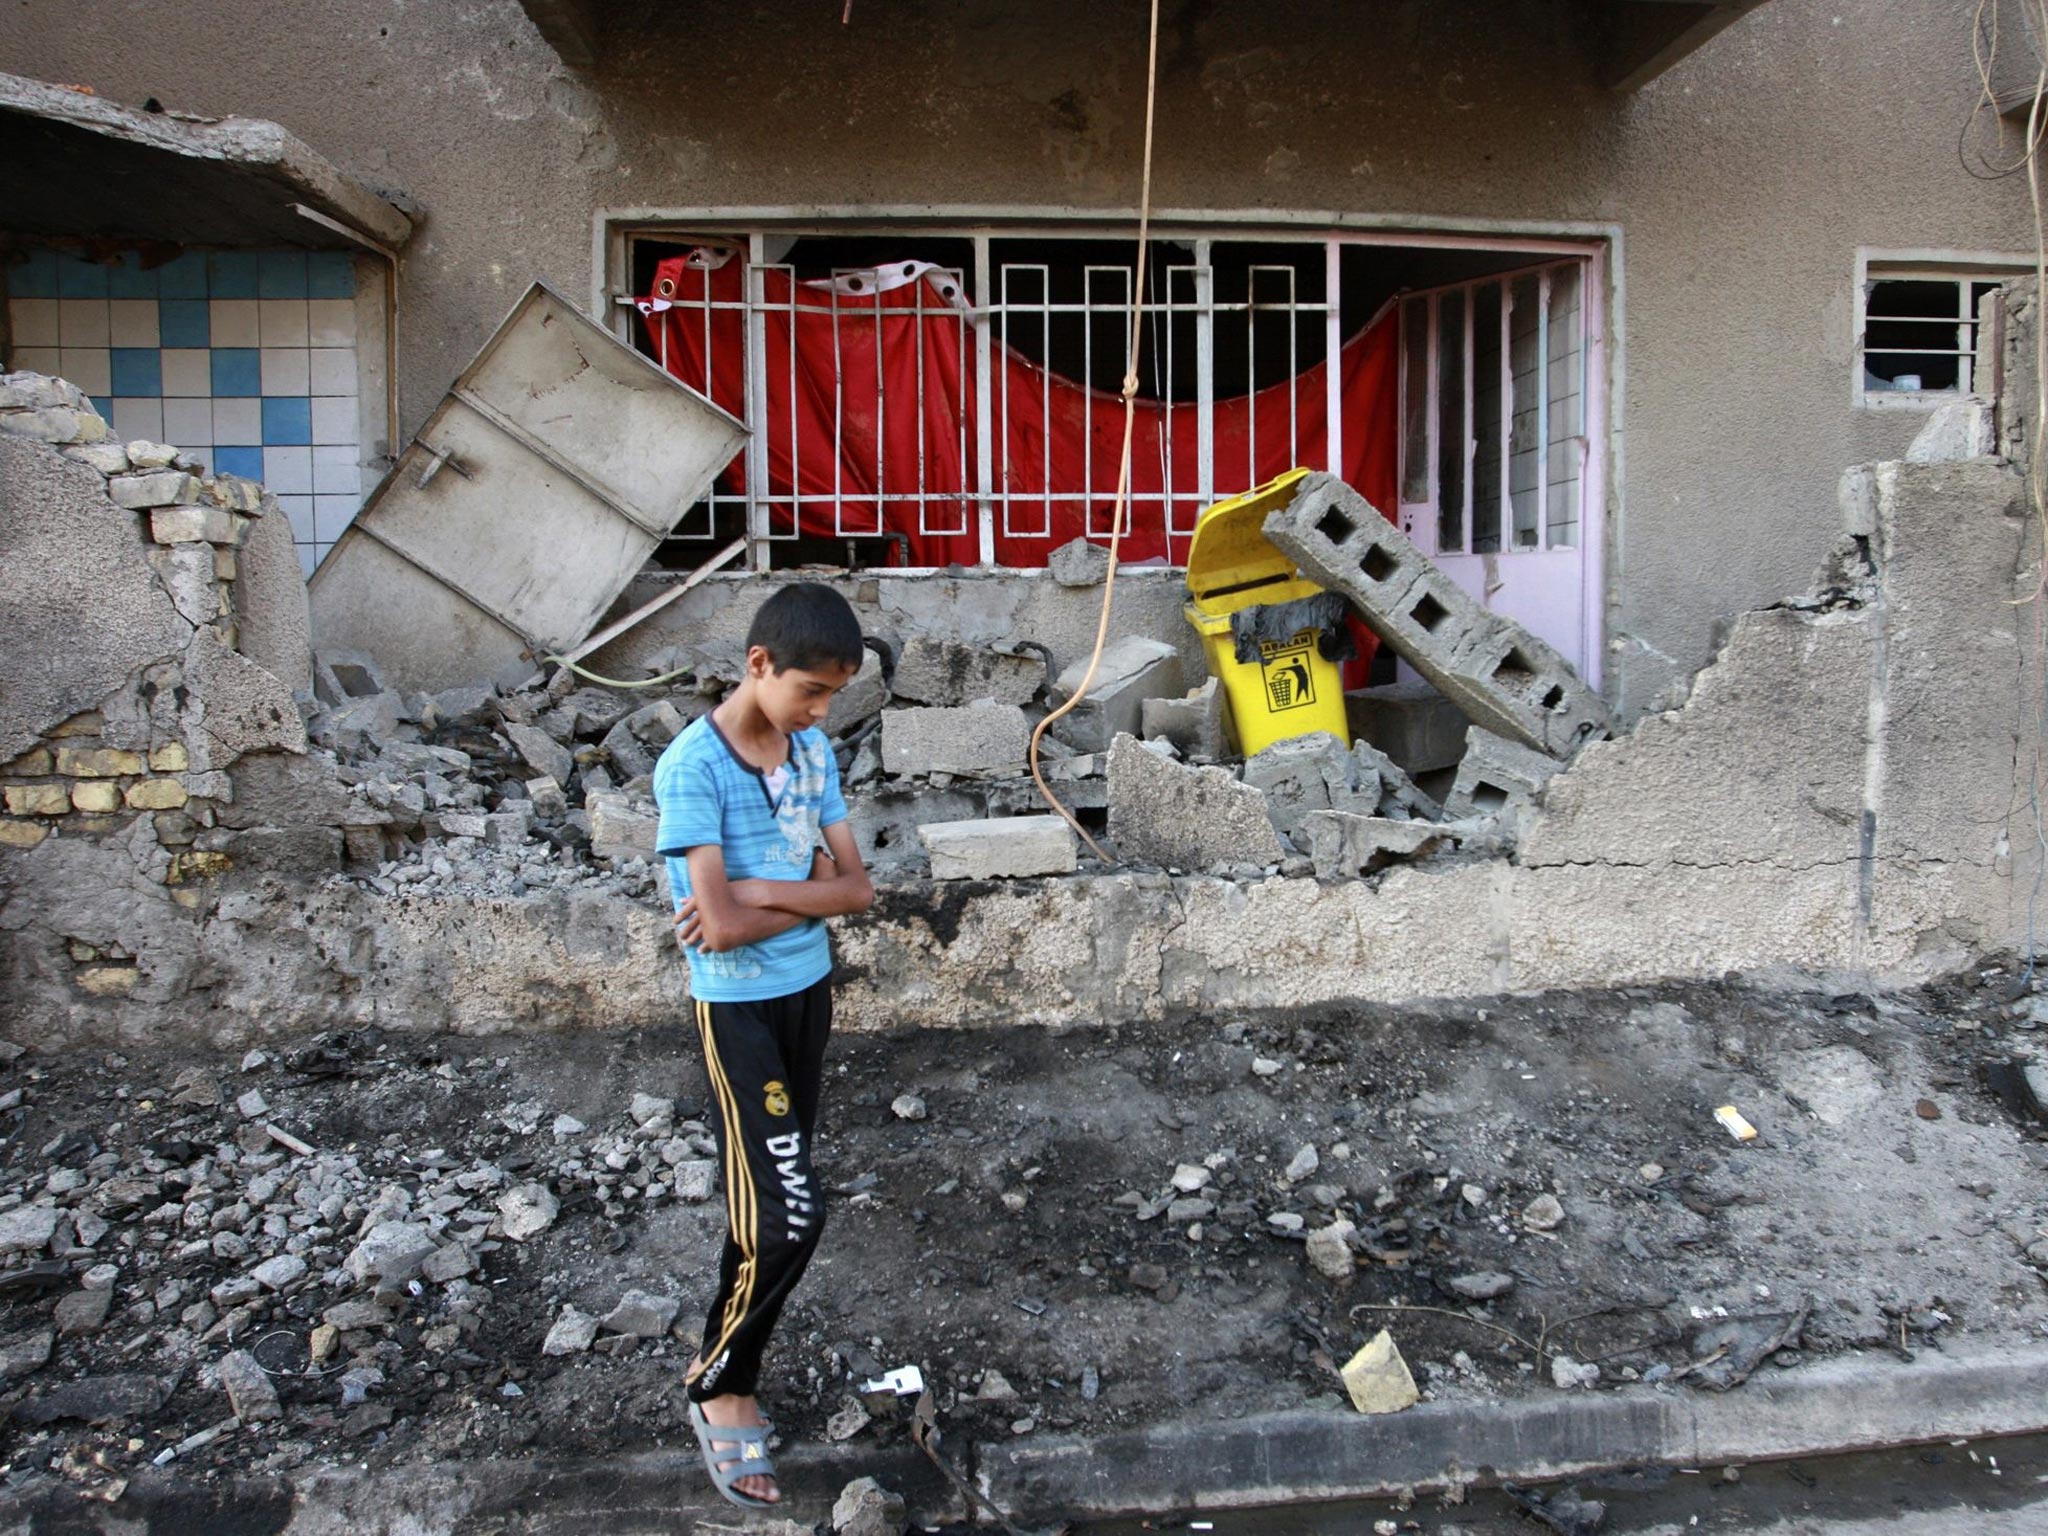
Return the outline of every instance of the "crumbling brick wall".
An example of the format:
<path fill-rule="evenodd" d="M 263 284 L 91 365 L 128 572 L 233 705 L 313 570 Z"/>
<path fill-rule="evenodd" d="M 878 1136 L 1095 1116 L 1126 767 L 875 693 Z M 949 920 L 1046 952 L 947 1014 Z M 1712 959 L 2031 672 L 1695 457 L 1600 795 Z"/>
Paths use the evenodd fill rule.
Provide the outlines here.
<path fill-rule="evenodd" d="M 23 875 L 6 867 L 58 841 L 113 850 L 133 875 L 189 909 L 202 905 L 193 885 L 222 874 L 262 847 L 261 830 L 233 812 L 237 781 L 265 758 L 305 754 L 307 736 L 295 696 L 309 667 L 302 582 L 289 532 L 274 500 L 255 481 L 210 473 L 165 444 L 114 442 L 88 400 L 66 381 L 30 374 L 0 376 L 0 581 L 11 596 L 0 630 L 10 678 L 0 713 L 0 896 Z M 135 949 L 117 940 L 59 933 L 49 963 L 77 966 L 71 982 L 89 995 L 124 994 L 140 980 Z"/>

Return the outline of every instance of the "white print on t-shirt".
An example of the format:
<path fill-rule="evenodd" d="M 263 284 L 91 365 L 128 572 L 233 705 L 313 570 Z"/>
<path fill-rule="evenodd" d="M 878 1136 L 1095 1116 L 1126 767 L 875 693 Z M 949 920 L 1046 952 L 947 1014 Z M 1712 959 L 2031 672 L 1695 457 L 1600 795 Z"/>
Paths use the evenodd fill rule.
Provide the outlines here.
<path fill-rule="evenodd" d="M 763 849 L 762 862 L 808 870 L 817 841 L 822 801 L 826 785 L 826 747 L 821 743 L 811 745 L 792 737 L 789 756 L 783 770 L 790 776 L 782 792 L 769 785 L 776 807 L 775 816 L 783 840 L 780 846 Z"/>

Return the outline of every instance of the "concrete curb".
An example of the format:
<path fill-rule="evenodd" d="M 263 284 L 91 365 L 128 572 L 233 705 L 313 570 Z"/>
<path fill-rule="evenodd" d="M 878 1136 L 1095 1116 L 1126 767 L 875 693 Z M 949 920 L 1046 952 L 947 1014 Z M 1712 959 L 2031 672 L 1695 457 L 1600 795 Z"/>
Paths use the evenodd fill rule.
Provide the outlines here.
<path fill-rule="evenodd" d="M 1919 1356 L 1911 1365 L 1871 1353 L 1822 1361 L 1785 1374 L 1770 1369 L 1728 1394 L 1649 1387 L 1594 1393 L 1554 1393 L 1505 1404 L 1429 1403 L 1392 1416 L 1292 1412 L 1217 1424 L 1179 1424 L 1095 1440 L 1048 1438 L 978 1447 L 980 1485 L 1015 1519 L 1146 1514 L 1368 1497 L 1460 1480 L 1547 1481 L 1625 1465 L 1699 1465 L 1828 1454 L 1954 1437 L 2010 1434 L 2048 1429 L 2048 1349 Z"/>
<path fill-rule="evenodd" d="M 1389 1417 L 1297 1411 L 1219 1423 L 1183 1423 L 1089 1441 L 1070 1436 L 974 1445 L 980 1485 L 1020 1524 L 1368 1497 L 1462 1480 L 1549 1480 L 1630 1464 L 1708 1465 L 1840 1453 L 1886 1445 L 2048 1430 L 2048 1349 L 1923 1356 L 1911 1365 L 1870 1354 L 1819 1362 L 1790 1373 L 1768 1372 L 1727 1395 L 1644 1387 L 1597 1393 L 1551 1393 L 1512 1403 L 1429 1403 Z M 207 1481 L 177 1469 L 144 1472 L 114 1505 L 87 1499 L 54 1478 L 0 1493 L 0 1532 L 239 1536 L 644 1536 L 690 1530 L 740 1529 L 749 1517 L 712 1496 L 692 1449 L 599 1459 L 470 1461 L 370 1470 L 347 1465 L 306 1468 L 290 1476 Z M 916 1521 L 961 1520 L 961 1503 L 918 1452 L 901 1443 L 886 1449 L 802 1445 L 782 1458 L 790 1516 L 805 1528 L 823 1516 L 846 1481 L 868 1474 L 905 1493 Z"/>

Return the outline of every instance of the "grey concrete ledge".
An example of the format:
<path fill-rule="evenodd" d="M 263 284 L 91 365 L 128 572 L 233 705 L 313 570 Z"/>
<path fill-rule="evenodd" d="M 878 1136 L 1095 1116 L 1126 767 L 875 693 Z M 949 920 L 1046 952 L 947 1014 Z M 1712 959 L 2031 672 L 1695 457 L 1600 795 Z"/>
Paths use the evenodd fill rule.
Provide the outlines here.
<path fill-rule="evenodd" d="M 2048 1347 L 1923 1354 L 1911 1364 L 1870 1352 L 1761 1375 L 1729 1394 L 1647 1387 L 1573 1395 L 1549 1390 L 1512 1402 L 1430 1402 L 1396 1415 L 1367 1419 L 1343 1410 L 1290 1412 L 1219 1423 L 1186 1422 L 1092 1440 L 1047 1437 L 973 1445 L 979 1484 L 1017 1522 L 1238 1508 L 1386 1495 L 1458 1481 L 1559 1479 L 1627 1465 L 1716 1465 L 2048 1430 Z M 611 1458 L 462 1461 L 392 1467 L 310 1466 L 285 1477 L 213 1479 L 174 1467 L 137 1476 L 119 1502 L 102 1504 L 51 1478 L 0 1493 L 0 1531 L 133 1533 L 209 1530 L 229 1510 L 241 1536 L 590 1536 L 650 1536 L 706 1526 L 741 1527 L 746 1518 L 713 1496 L 692 1448 Z M 870 1474 L 907 1495 L 915 1521 L 963 1519 L 960 1502 L 916 1451 L 901 1443 L 889 1448 L 800 1444 L 781 1456 L 790 1517 L 807 1529 L 850 1479 Z M 957 1465 L 969 1448 L 949 1447 Z"/>
<path fill-rule="evenodd" d="M 1016 1520 L 1224 1509 L 1384 1495 L 1461 1480 L 1542 1481 L 1632 1464 L 1707 1465 L 1854 1451 L 1893 1444 L 2038 1431 L 2048 1426 L 2048 1348 L 1941 1354 L 1924 1351 L 1910 1364 L 1874 1352 L 1842 1357 L 1782 1373 L 1769 1368 L 1730 1393 L 1644 1387 L 1588 1393 L 1554 1392 L 1505 1403 L 1431 1402 L 1391 1416 L 1363 1417 L 1349 1411 L 1291 1412 L 1216 1424 L 1182 1423 L 1095 1440 L 1041 1438 L 979 1447 L 978 1472 L 982 1487 Z"/>

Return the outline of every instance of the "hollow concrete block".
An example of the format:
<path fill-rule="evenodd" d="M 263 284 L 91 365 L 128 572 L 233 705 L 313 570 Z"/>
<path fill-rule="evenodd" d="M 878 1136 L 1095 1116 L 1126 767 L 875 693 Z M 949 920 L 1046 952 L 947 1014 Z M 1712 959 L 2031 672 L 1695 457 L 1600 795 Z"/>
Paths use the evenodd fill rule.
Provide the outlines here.
<path fill-rule="evenodd" d="M 1296 561 L 1306 576 L 1345 596 L 1373 630 L 1471 720 L 1500 736 L 1566 761 L 1586 742 L 1608 736 L 1612 726 L 1607 705 L 1550 646 L 1508 619 L 1486 610 L 1453 582 L 1359 494 L 1334 476 L 1320 473 L 1305 477 L 1292 503 L 1269 515 L 1263 528 L 1270 542 Z"/>

